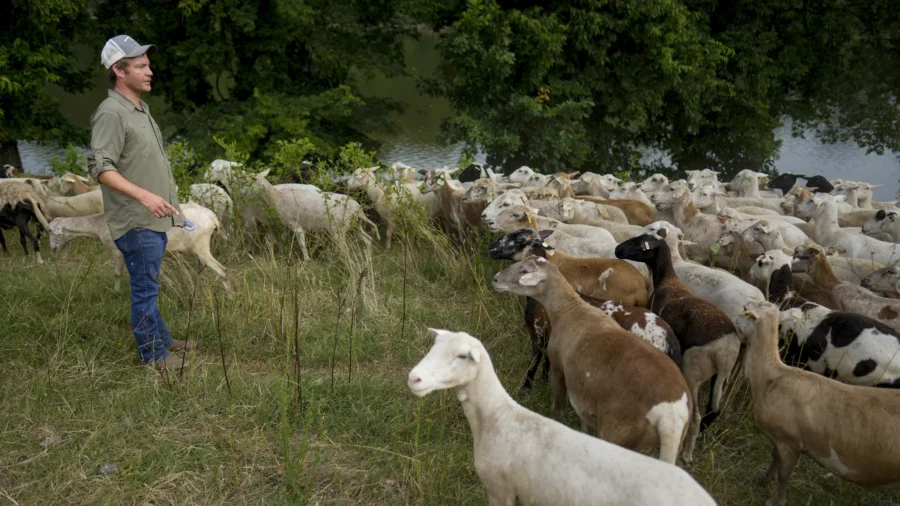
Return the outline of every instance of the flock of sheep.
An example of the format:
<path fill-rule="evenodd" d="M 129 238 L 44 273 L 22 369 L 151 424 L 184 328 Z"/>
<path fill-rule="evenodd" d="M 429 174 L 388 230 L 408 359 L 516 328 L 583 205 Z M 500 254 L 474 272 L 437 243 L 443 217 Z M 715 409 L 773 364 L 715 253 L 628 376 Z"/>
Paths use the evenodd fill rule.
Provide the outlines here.
<path fill-rule="evenodd" d="M 505 234 L 489 246 L 490 257 L 514 262 L 491 280 L 493 289 L 526 297 L 524 318 L 534 358 L 520 385 L 530 389 L 540 368 L 552 392 L 551 420 L 521 407 L 501 386 L 483 343 L 466 333 L 432 329 L 436 344 L 409 375 L 409 388 L 420 397 L 438 389 L 455 389 L 474 434 L 475 468 L 493 505 L 716 504 L 712 497 L 676 463 L 691 464 L 699 432 L 717 420 L 726 389 L 740 360 L 752 391 L 754 419 L 774 448 L 767 477 L 778 481 L 768 506 L 785 504 L 789 479 L 801 453 L 835 474 L 862 486 L 900 488 L 900 432 L 892 429 L 900 411 L 900 231 L 896 202 L 874 202 L 872 184 L 784 174 L 775 178 L 745 169 L 725 184 L 710 170 L 688 171 L 687 181 L 671 181 L 658 173 L 639 183 L 592 173 L 543 175 L 524 166 L 505 177 L 474 163 L 453 180 L 458 169 L 416 170 L 397 162 L 384 175 L 375 168 L 360 168 L 341 183 L 348 190 L 362 190 L 385 225 L 385 247 L 390 248 L 401 207 L 414 203 L 458 239 L 479 228 Z M 169 231 L 169 250 L 192 253 L 219 276 L 228 290 L 227 270 L 211 255 L 209 242 L 227 216 L 238 211 L 246 225 L 263 219 L 268 206 L 296 237 L 307 260 L 306 232 L 324 231 L 357 237 L 368 249 L 381 235 L 356 199 L 307 184 L 270 184 L 267 171 L 253 175 L 234 162 L 215 160 L 203 176 L 209 182 L 190 186 L 191 201 L 181 208 L 198 227 L 191 233 L 178 228 Z M 53 251 L 79 235 L 98 238 L 116 258 L 116 290 L 123 261 L 109 237 L 97 188 L 75 175 L 46 179 L 18 178 L 6 167 L 0 177 L 0 228 L 18 227 L 23 248 L 30 237 L 39 263 L 39 244 L 27 227 L 32 218 L 48 231 Z M 568 404 L 581 420 L 581 433 L 557 422 Z M 710 394 L 706 408 L 698 406 L 700 389 L 707 384 Z M 252 203 L 236 210 L 233 200 L 238 195 Z M 658 447 L 658 460 L 639 453 Z"/>

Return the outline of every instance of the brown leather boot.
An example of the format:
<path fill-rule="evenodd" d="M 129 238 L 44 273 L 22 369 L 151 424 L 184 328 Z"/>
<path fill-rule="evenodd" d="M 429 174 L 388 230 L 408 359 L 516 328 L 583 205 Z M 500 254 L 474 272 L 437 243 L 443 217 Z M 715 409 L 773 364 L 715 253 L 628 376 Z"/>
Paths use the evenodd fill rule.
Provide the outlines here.
<path fill-rule="evenodd" d="M 168 349 L 170 351 L 193 350 L 196 346 L 196 342 L 191 342 L 183 340 L 177 340 L 173 339 Z"/>
<path fill-rule="evenodd" d="M 173 354 L 169 354 L 165 359 L 155 362 L 154 366 L 157 370 L 161 371 L 165 370 L 176 371 L 187 365 L 187 361 L 182 359 L 178 357 Z"/>

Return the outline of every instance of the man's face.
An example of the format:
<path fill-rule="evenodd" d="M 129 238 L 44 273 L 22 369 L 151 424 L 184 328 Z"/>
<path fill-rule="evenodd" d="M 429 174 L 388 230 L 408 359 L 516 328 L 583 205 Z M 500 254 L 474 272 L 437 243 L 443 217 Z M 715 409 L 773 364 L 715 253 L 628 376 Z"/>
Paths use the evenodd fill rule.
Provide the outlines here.
<path fill-rule="evenodd" d="M 150 68 L 150 63 L 146 53 L 129 61 L 124 73 L 116 72 L 122 83 L 131 90 L 137 93 L 146 93 L 151 91 L 151 78 L 153 74 Z"/>

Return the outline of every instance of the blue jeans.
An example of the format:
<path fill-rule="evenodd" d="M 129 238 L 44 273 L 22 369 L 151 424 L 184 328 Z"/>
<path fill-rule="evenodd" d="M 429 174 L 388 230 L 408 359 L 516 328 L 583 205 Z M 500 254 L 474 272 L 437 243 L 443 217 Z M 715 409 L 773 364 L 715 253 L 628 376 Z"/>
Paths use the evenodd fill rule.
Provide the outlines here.
<path fill-rule="evenodd" d="M 167 242 L 167 233 L 157 232 L 141 228 L 133 228 L 114 243 L 122 253 L 130 276 L 131 292 L 131 324 L 141 359 L 145 364 L 165 359 L 169 355 L 168 348 L 171 344 L 172 339 L 159 312 L 158 302 L 160 269 Z"/>

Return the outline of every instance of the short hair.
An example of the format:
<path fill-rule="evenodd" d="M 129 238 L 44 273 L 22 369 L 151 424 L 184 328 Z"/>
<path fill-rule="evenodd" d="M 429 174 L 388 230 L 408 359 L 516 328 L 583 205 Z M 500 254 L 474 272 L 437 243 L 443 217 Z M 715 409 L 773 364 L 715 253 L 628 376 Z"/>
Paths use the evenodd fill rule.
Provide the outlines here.
<path fill-rule="evenodd" d="M 122 58 L 112 65 L 108 70 L 107 78 L 111 85 L 115 88 L 117 77 L 114 68 L 118 68 L 123 71 L 127 73 L 128 64 L 133 58 Z"/>

